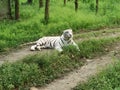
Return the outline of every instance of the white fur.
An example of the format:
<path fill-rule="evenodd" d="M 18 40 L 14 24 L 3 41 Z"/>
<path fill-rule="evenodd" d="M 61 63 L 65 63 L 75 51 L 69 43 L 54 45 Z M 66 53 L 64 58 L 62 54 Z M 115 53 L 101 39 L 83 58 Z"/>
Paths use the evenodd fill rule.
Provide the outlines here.
<path fill-rule="evenodd" d="M 61 36 L 57 36 L 51 37 L 53 36 L 48 37 L 44 37 L 39 39 L 39 40 L 36 41 L 36 45 L 31 46 L 31 50 L 33 51 L 37 49 L 37 50 L 41 50 L 43 48 L 54 48 L 60 52 L 64 51 L 63 50 L 62 47 L 65 46 L 69 45 L 73 45 L 79 50 L 80 50 L 77 44 L 74 42 L 73 37 L 72 29 L 66 29 L 68 30 L 64 30 L 62 35 Z"/>

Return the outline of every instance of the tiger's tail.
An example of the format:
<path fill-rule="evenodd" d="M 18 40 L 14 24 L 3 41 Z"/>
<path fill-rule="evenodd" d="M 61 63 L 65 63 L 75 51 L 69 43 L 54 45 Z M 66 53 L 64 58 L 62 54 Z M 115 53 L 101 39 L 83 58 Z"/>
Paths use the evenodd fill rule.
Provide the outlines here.
<path fill-rule="evenodd" d="M 22 47 L 23 46 L 32 45 L 36 44 L 36 41 L 32 41 L 34 42 L 30 42 L 19 45 Z"/>

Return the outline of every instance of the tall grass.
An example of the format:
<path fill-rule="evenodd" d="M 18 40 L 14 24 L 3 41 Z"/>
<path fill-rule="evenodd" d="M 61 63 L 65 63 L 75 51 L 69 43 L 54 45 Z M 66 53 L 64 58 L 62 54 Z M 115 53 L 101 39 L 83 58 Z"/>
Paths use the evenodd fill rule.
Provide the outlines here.
<path fill-rule="evenodd" d="M 39 9 L 38 6 L 38 2 L 34 0 L 33 4 L 31 5 L 24 5 L 20 4 L 20 16 L 21 16 L 19 21 L 10 20 L 6 20 L 0 21 L 0 52 L 8 50 L 11 48 L 16 47 L 22 43 L 23 43 L 35 40 L 39 38 L 40 37 L 47 35 L 60 35 L 63 29 L 72 28 L 74 32 L 78 32 L 81 30 L 88 30 L 101 28 L 105 27 L 118 26 L 120 25 L 120 19 L 119 14 L 120 16 L 120 10 L 119 5 L 120 1 L 119 0 L 115 0 L 114 2 L 111 0 L 100 0 L 99 3 L 99 10 L 97 16 L 95 13 L 95 0 L 86 0 L 86 2 L 80 1 L 79 2 L 79 9 L 77 13 L 75 12 L 74 7 L 74 1 L 70 0 L 72 1 L 68 2 L 66 6 L 63 6 L 63 1 L 59 0 L 55 1 L 56 0 L 51 0 L 50 5 L 50 17 L 49 24 L 45 25 L 44 22 L 44 8 Z M 20 0 L 20 3 L 26 2 L 28 0 Z"/>

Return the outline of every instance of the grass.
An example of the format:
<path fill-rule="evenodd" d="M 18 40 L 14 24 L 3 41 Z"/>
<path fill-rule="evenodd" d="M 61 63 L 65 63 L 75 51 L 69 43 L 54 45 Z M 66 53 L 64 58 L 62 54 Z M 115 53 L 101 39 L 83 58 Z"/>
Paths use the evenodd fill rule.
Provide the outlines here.
<path fill-rule="evenodd" d="M 119 14 L 120 16 L 120 10 L 119 5 L 120 1 L 118 0 L 112 1 L 114 0 L 100 0 L 99 5 L 100 3 L 99 10 L 99 11 L 97 15 L 95 13 L 95 4 L 94 0 L 93 1 L 87 0 L 83 0 L 86 2 L 79 1 L 79 9 L 77 13 L 74 10 L 74 1 L 69 2 L 68 1 L 67 6 L 63 6 L 63 1 L 59 0 L 58 1 L 52 0 L 51 0 L 50 5 L 50 19 L 48 25 L 44 24 L 44 8 L 38 9 L 38 5 L 36 1 L 31 5 L 20 5 L 20 14 L 21 18 L 17 21 L 7 20 L 0 21 L 0 52 L 9 51 L 9 49 L 18 47 L 20 44 L 31 41 L 36 40 L 41 37 L 47 35 L 60 35 L 64 29 L 68 28 L 72 28 L 75 33 L 77 33 L 83 31 L 89 31 L 106 27 L 115 27 L 120 25 L 120 19 Z M 64 51 L 62 55 L 56 52 L 52 53 L 52 55 L 39 55 L 29 56 L 27 57 L 23 60 L 18 62 L 12 63 L 6 63 L 1 66 L 0 67 L 0 89 L 3 90 L 13 90 L 11 89 L 28 90 L 32 86 L 42 86 L 52 81 L 56 78 L 61 77 L 65 73 L 70 71 L 83 65 L 85 61 L 80 60 L 85 57 L 86 58 L 92 58 L 97 56 L 95 55 L 101 55 L 106 53 L 106 48 L 108 48 L 112 46 L 112 45 L 120 40 L 120 37 L 115 37 L 113 38 L 103 38 L 99 40 L 95 39 L 83 41 L 79 43 L 78 44 L 81 51 L 77 53 L 76 49 L 72 46 L 67 47 L 64 47 Z M 75 38 L 87 37 L 94 36 L 92 32 L 87 36 L 87 34 L 81 35 L 76 36 Z M 114 85 L 115 84 L 111 85 L 114 81 L 114 80 L 107 84 L 110 88 L 112 88 L 108 85 L 115 86 L 115 89 L 119 89 L 119 87 Z M 103 32 L 98 33 L 94 33 L 99 36 Z M 101 86 L 103 82 L 102 83 L 98 83 L 98 87 L 100 87 Z M 27 1 L 25 0 L 20 0 L 21 3 Z M 119 75 L 116 75 L 119 73 L 115 74 L 118 78 L 116 79 L 119 79 Z M 119 30 L 114 30 L 116 31 L 115 32 L 119 32 Z M 110 33 L 113 32 L 114 32 L 115 31 L 110 31 Z M 97 86 L 96 82 L 95 84 L 92 84 Z M 116 83 L 116 85 L 120 85 L 118 84 Z M 118 66 L 120 65 L 115 65 Z M 113 76 L 114 77 L 114 73 Z M 118 81 L 114 78 L 117 81 L 114 82 Z"/>
<path fill-rule="evenodd" d="M 48 83 L 49 83 L 55 79 L 64 75 L 65 73 L 75 69 L 83 65 L 84 65 L 85 61 L 81 59 L 84 57 L 87 58 L 92 58 L 97 56 L 95 55 L 105 54 L 105 49 L 110 47 L 112 45 L 120 40 L 120 37 L 115 37 L 117 38 L 111 38 L 96 40 L 95 39 L 81 42 L 82 43 L 78 43 L 79 47 L 81 51 L 79 52 L 77 51 L 75 47 L 71 46 L 62 48 L 64 49 L 63 55 L 57 52 L 42 54 L 38 54 L 31 56 L 29 56 L 20 61 L 13 63 L 4 63 L 0 68 L 0 86 L 1 90 L 9 90 L 13 89 L 26 90 L 30 90 L 28 89 L 32 86 L 42 86 Z"/>
<path fill-rule="evenodd" d="M 118 61 L 112 65 L 108 66 L 110 67 L 100 73 L 94 77 L 91 77 L 86 83 L 78 85 L 75 89 L 74 87 L 74 90 L 120 90 L 120 81 L 119 83 L 120 79 L 120 61 Z"/>
<path fill-rule="evenodd" d="M 99 11 L 97 15 L 95 13 L 95 0 L 87 2 L 79 1 L 79 9 L 77 13 L 75 12 L 74 7 L 74 1 L 72 1 L 68 2 L 66 6 L 63 6 L 63 1 L 59 0 L 58 1 L 52 0 L 50 2 L 50 19 L 48 25 L 44 24 L 44 19 L 43 21 L 44 15 L 44 8 L 39 9 L 38 6 L 38 2 L 35 2 L 31 5 L 24 5 L 20 4 L 20 16 L 21 16 L 19 21 L 6 20 L 0 21 L 0 52 L 8 51 L 9 49 L 14 48 L 15 48 L 21 44 L 27 42 L 33 41 L 43 36 L 49 35 L 60 35 L 64 29 L 71 28 L 72 28 L 74 32 L 79 32 L 82 30 L 88 31 L 105 27 L 119 26 L 120 24 L 120 19 L 119 14 L 120 16 L 119 0 L 115 0 L 114 2 L 111 0 L 100 0 L 99 5 L 100 3 L 99 10 Z M 20 0 L 20 3 L 26 2 L 26 0 Z"/>

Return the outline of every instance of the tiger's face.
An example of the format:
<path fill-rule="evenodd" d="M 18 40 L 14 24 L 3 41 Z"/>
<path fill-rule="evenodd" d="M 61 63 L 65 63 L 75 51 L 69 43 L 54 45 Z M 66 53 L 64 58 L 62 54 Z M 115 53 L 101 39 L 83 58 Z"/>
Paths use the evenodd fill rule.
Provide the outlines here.
<path fill-rule="evenodd" d="M 73 38 L 73 34 L 72 29 L 68 29 L 64 31 L 63 30 L 63 35 L 65 40 L 71 40 L 69 39 Z"/>

